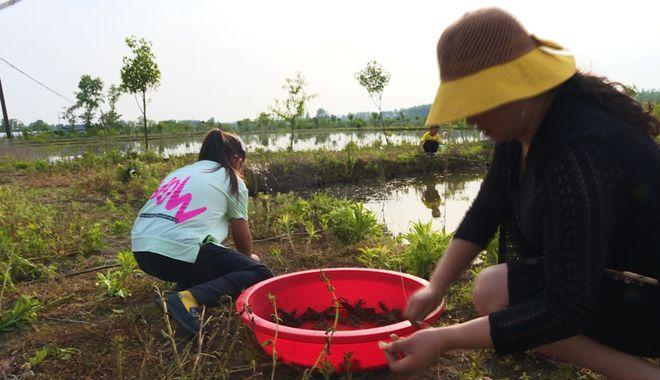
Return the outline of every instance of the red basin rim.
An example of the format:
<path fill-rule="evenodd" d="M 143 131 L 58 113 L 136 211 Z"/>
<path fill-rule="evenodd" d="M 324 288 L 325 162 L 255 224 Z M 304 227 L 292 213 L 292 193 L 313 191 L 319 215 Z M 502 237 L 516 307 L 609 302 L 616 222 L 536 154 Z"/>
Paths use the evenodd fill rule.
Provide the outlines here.
<path fill-rule="evenodd" d="M 325 343 L 328 333 L 324 331 L 304 329 L 280 325 L 278 326 L 274 323 L 253 313 L 249 315 L 245 308 L 245 304 L 249 302 L 250 295 L 261 287 L 266 286 L 270 283 L 294 276 L 311 273 L 320 273 L 321 269 L 314 269 L 275 277 L 259 283 L 245 290 L 237 301 L 237 310 L 242 313 L 243 319 L 257 331 L 267 334 L 272 334 L 278 327 L 278 337 L 286 339 L 310 343 Z M 403 321 L 390 325 L 360 330 L 336 331 L 332 337 L 332 341 L 338 344 L 364 342 L 379 340 L 389 340 L 390 334 L 399 333 L 403 335 L 410 333 L 416 329 L 409 321 Z M 374 272 L 406 278 L 425 286 L 429 284 L 426 280 L 407 274 L 393 271 L 363 268 L 329 268 L 322 271 L 329 274 L 344 271 L 355 271 Z M 426 318 L 425 322 L 429 323 L 437 318 L 444 308 L 444 302 Z"/>

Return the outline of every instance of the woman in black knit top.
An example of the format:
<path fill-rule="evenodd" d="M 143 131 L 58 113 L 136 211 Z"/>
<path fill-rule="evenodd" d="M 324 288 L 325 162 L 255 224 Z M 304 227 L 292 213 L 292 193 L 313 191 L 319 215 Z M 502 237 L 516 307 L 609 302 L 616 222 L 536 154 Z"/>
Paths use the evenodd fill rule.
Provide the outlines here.
<path fill-rule="evenodd" d="M 424 367 L 447 350 L 491 347 L 501 354 L 533 349 L 557 359 L 588 367 L 611 378 L 660 378 L 660 368 L 636 356 L 660 357 L 660 236 L 660 186 L 660 150 L 653 138 L 660 133 L 660 121 L 644 112 L 640 105 L 606 80 L 568 70 L 570 61 L 557 62 L 555 57 L 525 60 L 532 52 L 525 48 L 511 52 L 523 29 L 509 14 L 497 9 L 486 9 L 467 14 L 443 33 L 438 46 L 442 83 L 427 124 L 463 116 L 496 143 L 493 161 L 478 194 L 431 278 L 431 285 L 412 296 L 406 312 L 412 322 L 418 321 L 440 304 L 450 283 L 454 281 L 499 230 L 500 264 L 489 267 L 479 274 L 474 288 L 474 302 L 479 318 L 459 325 L 421 331 L 382 345 L 394 372 L 410 372 Z M 481 99 L 469 99 L 470 77 L 476 75 L 484 87 L 493 86 L 493 90 Z M 530 37 L 536 50 L 540 45 L 558 48 L 555 44 Z M 499 103 L 486 104 L 499 96 Z M 512 99 L 508 94 L 525 93 Z"/>

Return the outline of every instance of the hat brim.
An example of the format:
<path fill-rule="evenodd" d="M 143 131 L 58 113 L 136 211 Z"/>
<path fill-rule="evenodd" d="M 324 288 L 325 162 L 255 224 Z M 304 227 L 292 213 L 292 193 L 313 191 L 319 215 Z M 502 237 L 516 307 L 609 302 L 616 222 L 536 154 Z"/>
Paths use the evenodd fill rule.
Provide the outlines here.
<path fill-rule="evenodd" d="M 510 102 L 531 97 L 539 94 L 559 85 L 574 75 L 576 71 L 576 65 L 573 57 L 565 54 L 554 54 L 541 47 L 537 47 L 520 57 L 508 62 L 488 68 L 461 78 L 441 83 L 425 124 L 426 127 L 448 123 L 484 112 Z"/>

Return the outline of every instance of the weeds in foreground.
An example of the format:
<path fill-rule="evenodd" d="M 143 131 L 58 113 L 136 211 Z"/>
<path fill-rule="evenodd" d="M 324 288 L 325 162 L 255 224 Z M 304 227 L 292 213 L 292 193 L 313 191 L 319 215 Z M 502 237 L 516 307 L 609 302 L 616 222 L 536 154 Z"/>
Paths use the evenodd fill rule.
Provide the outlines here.
<path fill-rule="evenodd" d="M 404 239 L 408 242 L 402 253 L 403 268 L 407 272 L 423 278 L 428 278 L 433 270 L 434 266 L 441 257 L 448 246 L 453 236 L 453 233 L 447 233 L 443 228 L 440 232 L 431 230 L 431 222 L 427 223 L 418 222 L 412 225 L 412 231 L 403 235 Z"/>
<path fill-rule="evenodd" d="M 156 287 L 156 294 L 163 300 L 161 312 L 163 313 L 162 328 L 159 333 L 155 334 L 141 326 L 136 326 L 135 331 L 141 348 L 142 362 L 139 374 L 139 378 L 167 378 L 198 379 L 215 378 L 224 379 L 235 378 L 237 374 L 244 372 L 257 372 L 254 360 L 247 360 L 248 364 L 235 366 L 234 362 L 241 359 L 238 355 L 244 328 L 238 315 L 234 311 L 234 305 L 228 296 L 220 300 L 220 306 L 214 309 L 202 308 L 201 325 L 200 333 L 196 335 L 195 339 L 177 338 L 175 327 L 167 314 L 165 300 L 161 291 Z"/>
<path fill-rule="evenodd" d="M 13 260 L 16 254 L 12 252 L 2 274 L 2 284 L 0 290 L 0 333 L 24 328 L 36 321 L 37 315 L 42 306 L 39 300 L 32 296 L 28 295 L 22 295 L 16 300 L 11 308 L 7 309 L 2 307 L 6 289 L 12 286 L 11 279 L 11 271 Z"/>
<path fill-rule="evenodd" d="M 293 243 L 293 236 L 297 234 L 306 234 L 306 254 L 310 251 L 314 240 L 319 239 L 324 231 L 331 232 L 344 243 L 356 243 L 368 237 L 382 236 L 382 229 L 373 213 L 367 209 L 361 204 L 342 199 L 333 198 L 322 193 L 315 194 L 308 201 L 290 193 L 272 196 L 260 194 L 252 201 L 252 208 L 249 208 L 250 212 L 251 227 L 255 232 L 255 237 L 270 236 L 281 234 L 295 254 L 295 247 Z M 267 225 L 269 219 L 275 223 Z"/>
<path fill-rule="evenodd" d="M 446 233 L 444 229 L 440 231 L 433 231 L 430 223 L 418 222 L 412 225 L 412 230 L 406 234 L 402 235 L 403 241 L 399 238 L 385 237 L 385 243 L 372 247 L 360 248 L 357 260 L 367 267 L 374 268 L 403 271 L 427 279 L 434 267 L 448 246 L 454 233 Z M 400 253 L 392 250 L 391 245 L 395 248 L 402 243 L 404 243 Z"/>
<path fill-rule="evenodd" d="M 274 335 L 272 341 L 266 341 L 261 344 L 264 346 L 269 344 L 273 346 L 272 347 L 271 355 L 272 359 L 271 380 L 275 380 L 275 371 L 277 363 L 277 353 L 276 346 L 279 332 L 279 328 L 281 320 L 278 314 L 278 310 L 276 301 L 276 297 L 273 293 L 268 293 L 268 298 L 274 310 L 273 319 L 275 322 L 275 330 Z"/>
<path fill-rule="evenodd" d="M 167 338 L 171 345 L 172 350 L 177 368 L 181 376 L 185 378 L 185 372 L 183 368 L 183 363 L 180 356 L 178 347 L 174 337 L 174 330 L 171 323 L 167 309 L 167 302 L 163 292 L 162 292 L 156 287 L 155 291 L 160 299 L 160 303 L 162 307 L 163 317 L 166 329 L 167 330 L 161 330 L 162 335 Z"/>
<path fill-rule="evenodd" d="M 129 275 L 137 271 L 137 264 L 131 251 L 122 251 L 117 254 L 117 260 L 120 266 L 118 270 L 108 270 L 107 274 L 99 273 L 97 275 L 97 280 L 95 285 L 106 291 L 105 294 L 111 297 L 115 297 L 126 298 L 132 295 L 131 289 L 126 286 L 126 281 Z"/>
<path fill-rule="evenodd" d="M 334 210 L 330 215 L 331 226 L 334 234 L 342 241 L 349 244 L 356 243 L 368 237 L 375 237 L 382 236 L 382 230 L 374 214 L 370 211 L 366 209 L 362 203 L 351 203 Z"/>
<path fill-rule="evenodd" d="M 316 229 L 315 224 L 311 221 L 305 221 L 304 223 L 306 234 L 307 232 L 306 247 L 306 252 L 309 253 L 310 251 L 313 240 L 319 239 L 320 238 L 319 233 L 320 231 Z"/>
<path fill-rule="evenodd" d="M 357 260 L 368 268 L 374 268 L 392 270 L 399 270 L 401 267 L 402 261 L 400 256 L 394 254 L 387 245 L 377 245 L 379 246 L 372 247 L 360 248 Z"/>
<path fill-rule="evenodd" d="M 295 251 L 295 247 L 293 241 L 293 236 L 295 232 L 295 227 L 293 219 L 291 218 L 289 214 L 282 214 L 278 220 L 278 224 L 286 237 L 290 245 L 293 253 Z"/>
<path fill-rule="evenodd" d="M 46 346 L 36 351 L 34 355 L 28 358 L 27 362 L 32 366 L 37 366 L 43 362 L 47 357 L 51 357 L 57 359 L 61 361 L 66 361 L 70 359 L 73 355 L 80 355 L 81 351 L 79 349 L 72 347 L 68 347 Z"/>
<path fill-rule="evenodd" d="M 28 295 L 21 295 L 14 304 L 12 308 L 4 310 L 0 315 L 0 332 L 6 332 L 25 328 L 36 321 L 38 312 L 42 306 L 39 300 L 32 296 Z"/>
<path fill-rule="evenodd" d="M 331 294 L 333 302 L 333 307 L 335 308 L 333 324 L 326 331 L 326 340 L 325 344 L 311 368 L 304 371 L 302 378 L 305 380 L 310 379 L 316 368 L 318 368 L 319 372 L 323 375 L 325 379 L 330 379 L 331 376 L 335 369 L 327 358 L 330 353 L 331 342 L 335 332 L 336 332 L 339 321 L 340 310 L 340 303 L 336 295 L 335 287 L 332 284 L 329 277 L 321 269 L 320 274 L 324 282 L 329 293 Z"/>
<path fill-rule="evenodd" d="M 271 256 L 280 266 L 285 267 L 285 263 L 282 257 L 281 253 L 281 249 L 277 247 L 275 247 L 270 250 L 270 254 Z"/>

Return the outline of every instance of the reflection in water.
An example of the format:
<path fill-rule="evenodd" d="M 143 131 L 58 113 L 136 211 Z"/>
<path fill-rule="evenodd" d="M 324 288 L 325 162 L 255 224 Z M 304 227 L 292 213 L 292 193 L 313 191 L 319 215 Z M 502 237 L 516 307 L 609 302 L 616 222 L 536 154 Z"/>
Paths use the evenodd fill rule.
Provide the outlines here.
<path fill-rule="evenodd" d="M 433 218 L 440 217 L 441 213 L 439 208 L 441 204 L 441 200 L 440 195 L 438 191 L 435 186 L 435 183 L 427 183 L 425 188 L 422 194 L 422 202 L 427 208 L 431 210 L 431 214 Z"/>
<path fill-rule="evenodd" d="M 388 186 L 383 190 L 376 192 L 371 191 L 363 200 L 367 208 L 376 214 L 380 222 L 386 225 L 391 233 L 396 234 L 409 232 L 412 223 L 418 221 L 426 223 L 431 222 L 434 230 L 445 228 L 447 232 L 452 232 L 457 228 L 465 213 L 478 193 L 482 181 L 481 174 L 473 174 L 469 175 L 452 175 L 442 178 L 426 179 L 420 184 L 414 180 L 410 180 Z M 353 190 L 354 194 L 361 194 L 361 190 Z"/>
<path fill-rule="evenodd" d="M 382 132 L 372 131 L 358 131 L 356 132 L 317 132 L 295 133 L 293 150 L 297 151 L 316 150 L 323 149 L 333 151 L 344 149 L 351 141 L 359 147 L 369 146 L 386 143 Z M 53 161 L 79 156 L 85 152 L 100 154 L 107 150 L 131 151 L 142 151 L 143 142 L 139 141 L 114 141 L 107 144 L 93 143 L 65 145 L 49 144 L 45 146 L 33 146 L 34 158 L 46 158 Z M 192 153 L 198 153 L 204 136 L 199 136 L 192 138 L 176 138 L 151 140 L 149 145 L 155 151 L 164 156 L 175 156 Z M 258 134 L 241 134 L 249 150 L 282 151 L 290 148 L 290 133 L 262 133 Z M 470 130 L 447 130 L 447 140 L 453 143 L 458 143 L 468 141 L 477 141 L 481 139 L 477 131 Z M 389 138 L 390 143 L 396 144 L 409 143 L 418 143 L 423 131 L 395 131 Z M 0 143 L 0 155 L 12 153 L 4 150 Z"/>

